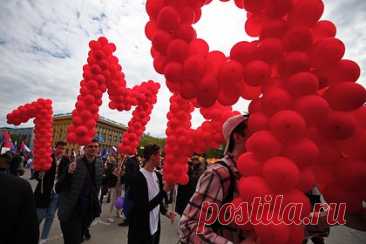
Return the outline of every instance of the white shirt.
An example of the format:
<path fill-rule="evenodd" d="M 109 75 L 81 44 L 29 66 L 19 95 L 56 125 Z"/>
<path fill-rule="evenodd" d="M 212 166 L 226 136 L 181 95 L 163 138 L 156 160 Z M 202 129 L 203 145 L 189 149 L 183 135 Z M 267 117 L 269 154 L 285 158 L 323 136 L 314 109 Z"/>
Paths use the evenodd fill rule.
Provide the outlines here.
<path fill-rule="evenodd" d="M 148 192 L 148 198 L 150 202 L 160 191 L 159 182 L 156 172 L 150 172 L 146 170 L 143 168 L 141 168 L 140 171 L 144 176 L 147 182 Z M 159 219 L 160 209 L 160 205 L 158 204 L 154 209 L 150 211 L 150 235 L 154 235 L 158 229 Z"/>
<path fill-rule="evenodd" d="M 58 158 L 55 157 L 56 161 L 56 171 L 54 183 L 54 187 L 53 188 L 54 192 L 56 192 L 55 187 L 56 187 L 56 183 L 58 178 L 59 171 L 58 173 L 58 166 L 59 166 L 62 159 L 62 156 Z"/>

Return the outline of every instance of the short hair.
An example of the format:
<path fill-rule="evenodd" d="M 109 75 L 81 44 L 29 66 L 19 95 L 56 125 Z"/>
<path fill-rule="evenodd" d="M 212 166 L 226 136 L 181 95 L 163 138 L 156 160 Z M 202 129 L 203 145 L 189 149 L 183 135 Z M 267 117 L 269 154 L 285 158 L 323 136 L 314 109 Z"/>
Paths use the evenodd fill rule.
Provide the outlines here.
<path fill-rule="evenodd" d="M 235 144 L 234 135 L 235 134 L 239 134 L 243 136 L 245 135 L 245 130 L 247 127 L 247 125 L 248 119 L 244 119 L 237 127 L 236 126 L 230 135 L 228 150 L 227 151 L 231 153 L 233 152 Z M 247 118 L 250 116 L 248 115 L 243 115 Z"/>
<path fill-rule="evenodd" d="M 93 138 L 91 142 L 92 143 L 98 143 L 99 145 L 99 141 L 98 138 Z"/>
<path fill-rule="evenodd" d="M 149 144 L 144 147 L 143 154 L 145 160 L 148 161 L 152 155 L 153 155 L 160 151 L 160 146 L 159 146 L 155 144 Z"/>
<path fill-rule="evenodd" d="M 65 146 L 68 144 L 64 141 L 57 141 L 55 145 L 55 147 L 61 146 Z"/>

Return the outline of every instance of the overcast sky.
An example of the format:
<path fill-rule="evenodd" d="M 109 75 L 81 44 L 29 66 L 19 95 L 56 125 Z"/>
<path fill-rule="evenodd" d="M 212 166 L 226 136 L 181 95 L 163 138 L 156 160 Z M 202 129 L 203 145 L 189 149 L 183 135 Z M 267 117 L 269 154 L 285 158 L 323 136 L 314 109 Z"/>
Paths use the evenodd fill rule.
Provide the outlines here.
<path fill-rule="evenodd" d="M 158 102 L 155 106 L 151 119 L 147 127 L 147 132 L 156 136 L 164 136 L 166 127 L 166 114 L 169 108 L 169 101 L 170 93 L 166 87 L 164 78 L 154 71 L 150 54 L 151 45 L 144 33 L 144 28 L 149 16 L 145 14 L 145 0 L 0 0 L 0 126 L 6 126 L 6 114 L 19 105 L 32 101 L 40 97 L 51 98 L 54 102 L 54 113 L 72 112 L 78 93 L 80 80 L 82 76 L 82 67 L 86 62 L 89 41 L 103 35 L 116 44 L 117 48 L 116 54 L 119 58 L 129 87 L 151 79 L 161 83 L 162 87 L 158 95 Z M 346 44 L 346 57 L 356 61 L 364 72 L 366 68 L 366 0 L 325 0 L 325 13 L 322 19 L 329 19 L 337 24 L 338 32 L 337 36 Z M 233 6 L 233 1 L 225 3 L 215 0 L 203 9 L 202 19 L 195 26 L 199 37 L 206 39 L 210 45 L 210 50 L 220 50 L 228 54 L 232 45 L 241 40 L 250 40 L 243 30 L 246 13 Z M 109 110 L 106 95 L 99 114 L 122 123 L 127 124 L 130 118 L 130 112 L 118 112 Z M 192 124 L 196 127 L 202 122 L 201 116 L 196 112 L 193 116 Z M 247 101 L 241 101 L 234 107 L 240 111 L 247 111 Z M 365 84 L 365 75 L 363 71 L 359 82 Z"/>

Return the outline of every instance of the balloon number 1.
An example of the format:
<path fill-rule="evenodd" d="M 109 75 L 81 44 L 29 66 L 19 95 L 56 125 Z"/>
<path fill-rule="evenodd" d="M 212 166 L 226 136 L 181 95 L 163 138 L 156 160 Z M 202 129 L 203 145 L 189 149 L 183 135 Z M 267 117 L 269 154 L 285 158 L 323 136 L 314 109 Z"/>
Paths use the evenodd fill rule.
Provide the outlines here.
<path fill-rule="evenodd" d="M 51 155 L 52 153 L 52 140 L 53 126 L 52 128 L 53 118 L 52 101 L 48 99 L 38 99 L 37 101 L 27 104 L 20 106 L 16 109 L 7 115 L 7 123 L 15 125 L 20 125 L 21 123 L 25 123 L 30 119 L 35 118 L 34 121 L 35 126 L 34 131 L 35 136 L 33 150 L 33 154 L 34 158 L 33 163 L 33 168 L 37 171 L 47 171 L 51 167 L 52 159 Z"/>

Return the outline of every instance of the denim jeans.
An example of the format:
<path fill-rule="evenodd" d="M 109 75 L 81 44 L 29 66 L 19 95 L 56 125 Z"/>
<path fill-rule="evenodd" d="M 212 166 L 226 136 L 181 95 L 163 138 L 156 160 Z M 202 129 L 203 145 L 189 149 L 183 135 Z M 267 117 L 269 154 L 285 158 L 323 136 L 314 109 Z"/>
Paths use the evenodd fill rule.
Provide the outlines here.
<path fill-rule="evenodd" d="M 53 192 L 51 194 L 51 200 L 48 208 L 38 208 L 37 210 L 37 214 L 39 223 L 40 225 L 44 218 L 45 219 L 42 232 L 41 233 L 41 239 L 48 239 L 49 234 L 57 208 L 58 208 L 59 204 L 58 194 L 57 194 Z"/>

